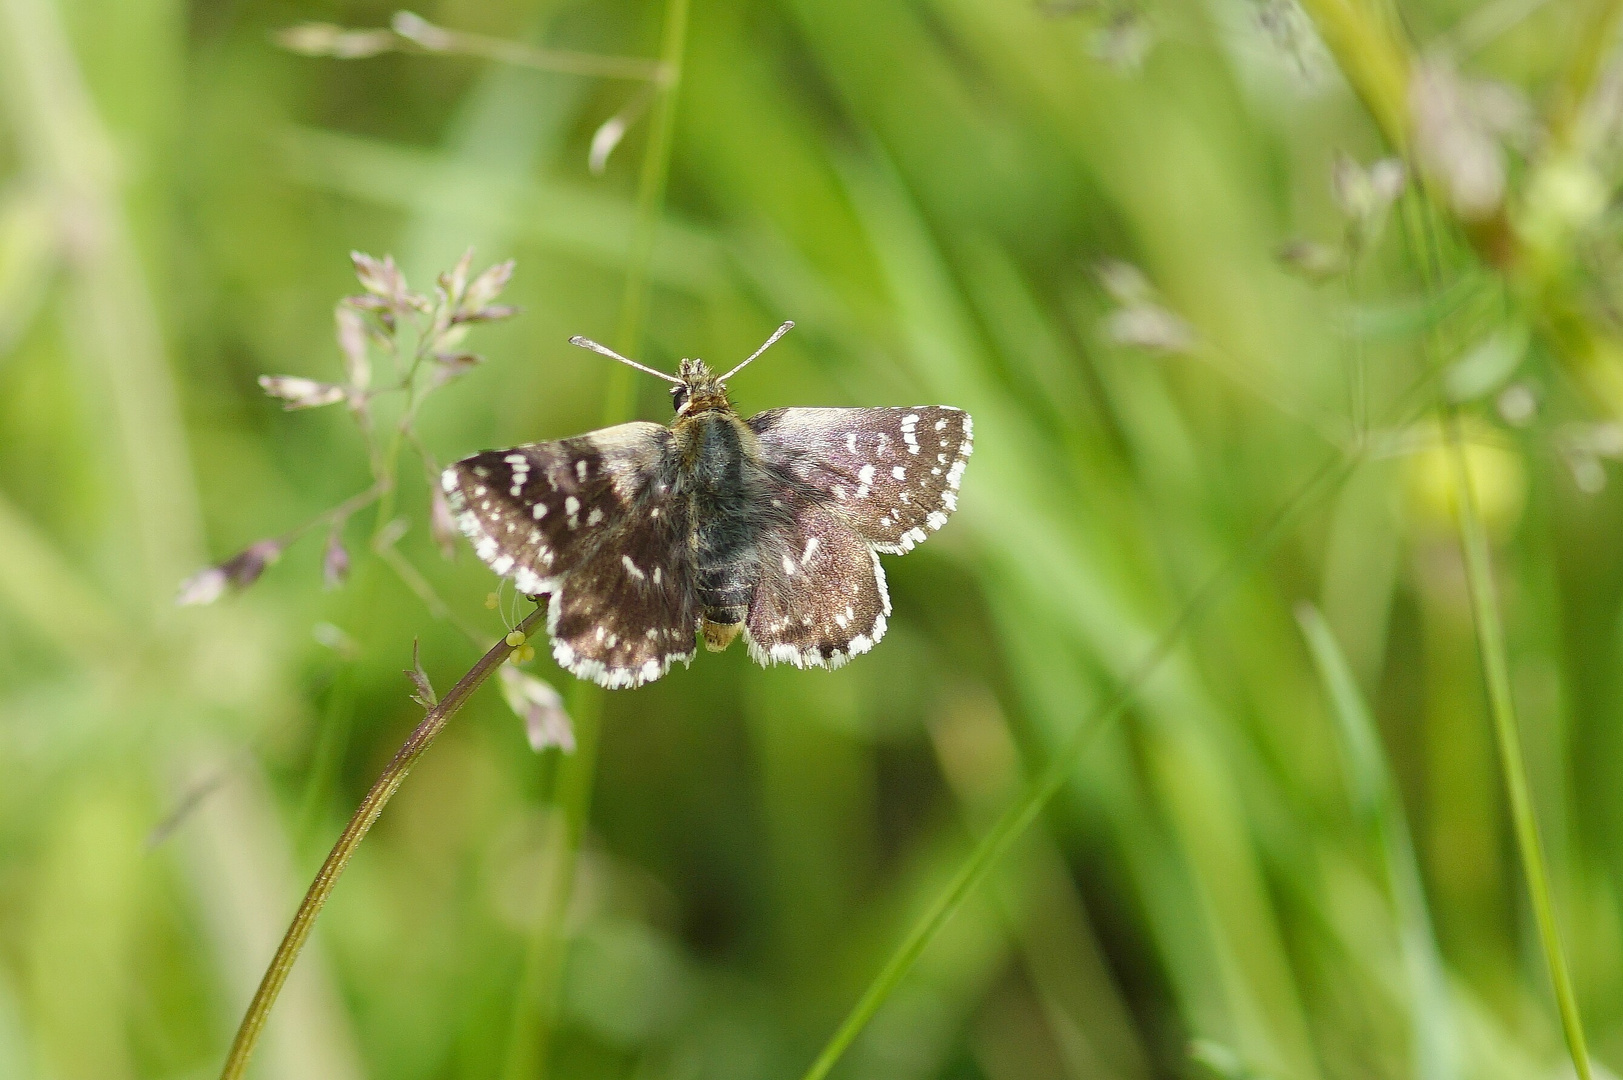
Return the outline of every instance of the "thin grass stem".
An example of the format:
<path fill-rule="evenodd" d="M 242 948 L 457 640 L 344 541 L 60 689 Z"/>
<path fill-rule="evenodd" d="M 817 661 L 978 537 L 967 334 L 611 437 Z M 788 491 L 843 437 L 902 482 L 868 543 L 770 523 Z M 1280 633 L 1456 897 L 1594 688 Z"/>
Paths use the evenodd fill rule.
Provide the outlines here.
<path fill-rule="evenodd" d="M 668 0 L 663 28 L 660 59 L 666 73 L 649 133 L 638 184 L 634 224 L 615 344 L 627 355 L 639 354 L 646 310 L 647 272 L 658 233 L 668 179 L 690 10 L 690 0 Z M 612 368 L 605 395 L 604 421 L 609 424 L 621 422 L 632 414 L 634 406 L 634 383 L 629 368 Z"/>
<path fill-rule="evenodd" d="M 559 1008 L 566 950 L 563 937 L 591 804 L 601 727 L 602 692 L 592 684 L 577 681 L 569 708 L 576 738 L 576 752 L 561 761 L 555 788 L 555 811 L 549 842 L 551 855 L 544 880 L 546 889 L 515 994 L 504 1067 L 500 1075 L 506 1080 L 519 1080 L 546 1075 L 548 1056 Z"/>
<path fill-rule="evenodd" d="M 1096 735 L 1131 705 L 1139 690 L 1176 648 L 1186 631 L 1222 592 L 1225 585 L 1243 573 L 1267 552 L 1325 481 L 1341 479 L 1358 460 L 1338 454 L 1327 458 L 1282 506 L 1256 536 L 1201 585 L 1134 670 L 1099 708 L 1079 725 L 1040 774 L 976 844 L 967 860 L 915 923 L 804 1075 L 802 1080 L 824 1080 L 940 930 L 1054 796 L 1065 786 Z"/>
<path fill-rule="evenodd" d="M 396 12 L 391 24 L 394 33 L 425 52 L 482 58 L 543 71 L 607 78 L 649 81 L 657 85 L 668 82 L 670 69 L 667 63 L 632 57 L 607 56 L 570 50 L 541 48 L 514 41 L 440 27 L 410 12 Z"/>
<path fill-rule="evenodd" d="M 1457 406 L 1444 405 L 1441 421 L 1452 467 L 1457 516 L 1471 608 L 1519 854 L 1566 1043 L 1579 1080 L 1590 1080 L 1592 1073 L 1583 1026 L 1562 942 L 1520 741 L 1501 614 L 1493 581 L 1490 550 L 1476 499 Z M 1430 198 L 1415 197 L 1404 220 L 1427 287 L 1435 292 L 1442 274 L 1441 226 Z M 1428 341 L 1435 365 L 1445 362 L 1450 354 L 1437 339 L 1435 330 Z"/>
<path fill-rule="evenodd" d="M 313 880 L 258 987 L 238 1029 L 221 1074 L 221 1080 L 240 1080 L 245 1074 L 248 1063 L 275 1002 L 319 915 L 353 854 L 418 759 L 425 752 L 470 697 L 510 656 L 515 648 L 504 639 L 494 644 L 427 714 L 388 763 L 357 808 Z M 545 619 L 545 609 L 537 608 L 517 628 L 526 635 L 535 631 Z"/>
<path fill-rule="evenodd" d="M 1444 425 L 1453 467 L 1458 519 L 1468 587 L 1494 727 L 1522 865 L 1567 1047 L 1579 1080 L 1590 1080 L 1592 1074 L 1583 1026 L 1564 950 L 1520 741 L 1501 614 L 1493 581 L 1490 550 L 1471 481 L 1470 462 L 1465 450 L 1457 410 L 1450 408 L 1444 415 Z"/>
<path fill-rule="evenodd" d="M 1316 608 L 1304 602 L 1296 613 L 1332 707 L 1356 816 L 1383 858 L 1408 988 L 1411 1020 L 1410 1047 L 1416 1080 L 1453 1080 L 1460 1075 L 1458 1027 L 1450 1000 L 1446 974 L 1435 936 L 1409 825 L 1373 716 L 1331 628 Z"/>
<path fill-rule="evenodd" d="M 1556 145 L 1563 149 L 1570 149 L 1584 110 L 1600 78 L 1608 52 L 1614 45 L 1619 24 L 1623 21 L 1623 0 L 1593 0 L 1588 23 L 1575 38 L 1576 46 L 1575 53 L 1565 72 L 1552 124 Z"/>
<path fill-rule="evenodd" d="M 352 730 L 356 696 L 354 664 L 347 660 L 340 660 L 331 686 L 307 776 L 293 835 L 298 849 L 302 852 L 308 843 L 312 845 L 323 817 L 322 809 L 336 784 Z"/>
<path fill-rule="evenodd" d="M 1254 536 L 1201 584 L 1137 667 L 1093 714 L 1082 722 L 1029 787 L 980 840 L 944 890 L 916 922 L 805 1073 L 802 1080 L 823 1080 L 887 999 L 941 928 L 1072 775 L 1095 735 L 1122 713 L 1207 607 L 1223 594 L 1224 587 L 1261 559 L 1283 535 L 1288 525 L 1307 507 L 1322 484 L 1333 490 L 1370 454 L 1367 441 L 1346 455 L 1330 455 L 1284 503 Z M 1402 427 L 1421 413 L 1413 408 L 1414 400 L 1436 383 L 1442 368 L 1432 363 L 1399 396 L 1395 412 Z"/>
<path fill-rule="evenodd" d="M 559 763 L 555 799 L 560 818 L 548 894 L 538 917 L 515 992 L 505 1060 L 500 1075 L 510 1079 L 547 1075 L 566 955 L 563 939 L 579 854 L 592 804 L 604 690 L 580 681 L 570 699 L 577 751 Z M 645 317 L 648 269 L 662 213 L 671 157 L 677 101 L 687 37 L 690 0 L 668 0 L 662 34 L 660 62 L 665 77 L 657 84 L 660 95 L 641 165 L 632 238 L 615 342 L 626 355 L 639 353 Z M 611 366 L 605 393 L 603 421 L 608 426 L 626 421 L 634 412 L 635 388 L 630 367 Z"/>

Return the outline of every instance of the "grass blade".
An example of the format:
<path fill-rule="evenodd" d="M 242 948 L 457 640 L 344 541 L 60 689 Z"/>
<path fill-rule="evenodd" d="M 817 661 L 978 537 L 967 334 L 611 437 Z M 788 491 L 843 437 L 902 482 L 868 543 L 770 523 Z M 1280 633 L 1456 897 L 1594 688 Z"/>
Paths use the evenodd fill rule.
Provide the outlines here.
<path fill-rule="evenodd" d="M 1400 947 L 1409 988 L 1414 1074 L 1420 1080 L 1452 1080 L 1459 1075 L 1458 1037 L 1448 994 L 1447 979 L 1433 930 L 1406 816 L 1382 750 L 1375 723 L 1347 661 L 1329 625 L 1315 607 L 1303 603 L 1296 614 L 1330 700 L 1357 816 L 1383 857 L 1399 931 Z"/>
<path fill-rule="evenodd" d="M 1455 498 L 1468 587 L 1495 732 L 1523 870 L 1565 1038 L 1579 1080 L 1589 1080 L 1592 1074 L 1584 1031 L 1565 954 L 1517 726 L 1504 631 L 1495 586 L 1487 537 L 1478 509 L 1457 411 L 1450 409 L 1443 419 L 1454 470 Z"/>
<path fill-rule="evenodd" d="M 1173 652 L 1185 632 L 1229 584 L 1267 551 L 1326 481 L 1344 474 L 1347 467 L 1339 455 L 1327 459 L 1289 499 L 1268 524 L 1202 586 L 1163 633 L 1132 676 L 1124 680 L 1094 714 L 1082 722 L 1046 768 L 990 828 L 946 887 L 915 923 L 806 1072 L 802 1080 L 823 1080 L 911 969 L 919 956 L 1030 823 L 1065 785 L 1097 732 L 1124 712 L 1142 685 Z"/>

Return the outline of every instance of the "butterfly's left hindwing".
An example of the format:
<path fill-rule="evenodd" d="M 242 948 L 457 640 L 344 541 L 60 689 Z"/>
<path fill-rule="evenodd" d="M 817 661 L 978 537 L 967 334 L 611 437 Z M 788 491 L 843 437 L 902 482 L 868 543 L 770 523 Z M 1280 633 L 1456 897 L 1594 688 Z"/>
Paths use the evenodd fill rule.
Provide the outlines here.
<path fill-rule="evenodd" d="M 752 658 L 764 665 L 790 663 L 797 667 L 838 667 L 854 656 L 868 651 L 882 638 L 891 608 L 883 570 L 874 548 L 829 509 L 786 488 L 775 492 L 784 516 L 760 538 L 758 579 L 745 624 L 745 634 Z"/>
<path fill-rule="evenodd" d="M 676 464 L 671 433 L 659 425 L 639 421 L 574 438 L 486 452 L 461 460 L 444 471 L 442 481 L 454 517 L 482 560 L 526 594 L 551 593 L 548 621 L 557 661 L 572 673 L 610 687 L 634 686 L 660 677 L 674 660 L 692 660 L 699 615 L 695 600 L 685 504 L 672 496 Z"/>

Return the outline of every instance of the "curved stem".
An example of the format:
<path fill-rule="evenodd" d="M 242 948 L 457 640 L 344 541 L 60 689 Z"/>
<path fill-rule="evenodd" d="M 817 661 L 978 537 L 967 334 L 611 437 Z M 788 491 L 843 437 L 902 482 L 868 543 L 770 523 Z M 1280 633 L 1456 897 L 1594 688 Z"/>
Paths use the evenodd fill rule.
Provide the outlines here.
<path fill-rule="evenodd" d="M 315 921 L 351 857 L 415 763 L 474 692 L 514 652 L 504 639 L 491 648 L 452 688 L 413 731 L 376 780 L 342 832 L 300 904 L 242 1020 L 221 1074 L 221 1080 L 240 1080 L 275 1001 L 313 927 Z M 536 609 L 517 628 L 528 636 L 545 620 L 545 609 Z"/>

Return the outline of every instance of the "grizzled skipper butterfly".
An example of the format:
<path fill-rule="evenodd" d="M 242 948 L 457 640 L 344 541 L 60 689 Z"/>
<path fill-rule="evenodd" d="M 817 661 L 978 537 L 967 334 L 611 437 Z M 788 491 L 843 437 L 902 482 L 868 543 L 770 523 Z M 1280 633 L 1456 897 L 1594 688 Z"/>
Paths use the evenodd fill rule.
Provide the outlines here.
<path fill-rule="evenodd" d="M 905 554 L 948 520 L 972 446 L 972 418 L 954 407 L 772 409 L 742 420 L 727 399 L 726 383 L 793 326 L 786 321 L 753 355 L 719 378 L 699 359 L 682 359 L 678 377 L 656 371 L 579 336 L 570 342 L 671 382 L 675 417 L 669 427 L 636 421 L 573 438 L 475 454 L 448 467 L 441 478 L 451 510 L 481 559 L 526 595 L 549 594 L 548 625 L 557 662 L 575 675 L 611 688 L 637 686 L 663 676 L 674 661 L 692 662 L 700 632 L 708 649 L 720 652 L 742 633 L 755 662 L 833 668 L 872 648 L 884 634 L 891 606 L 878 553 Z"/>

